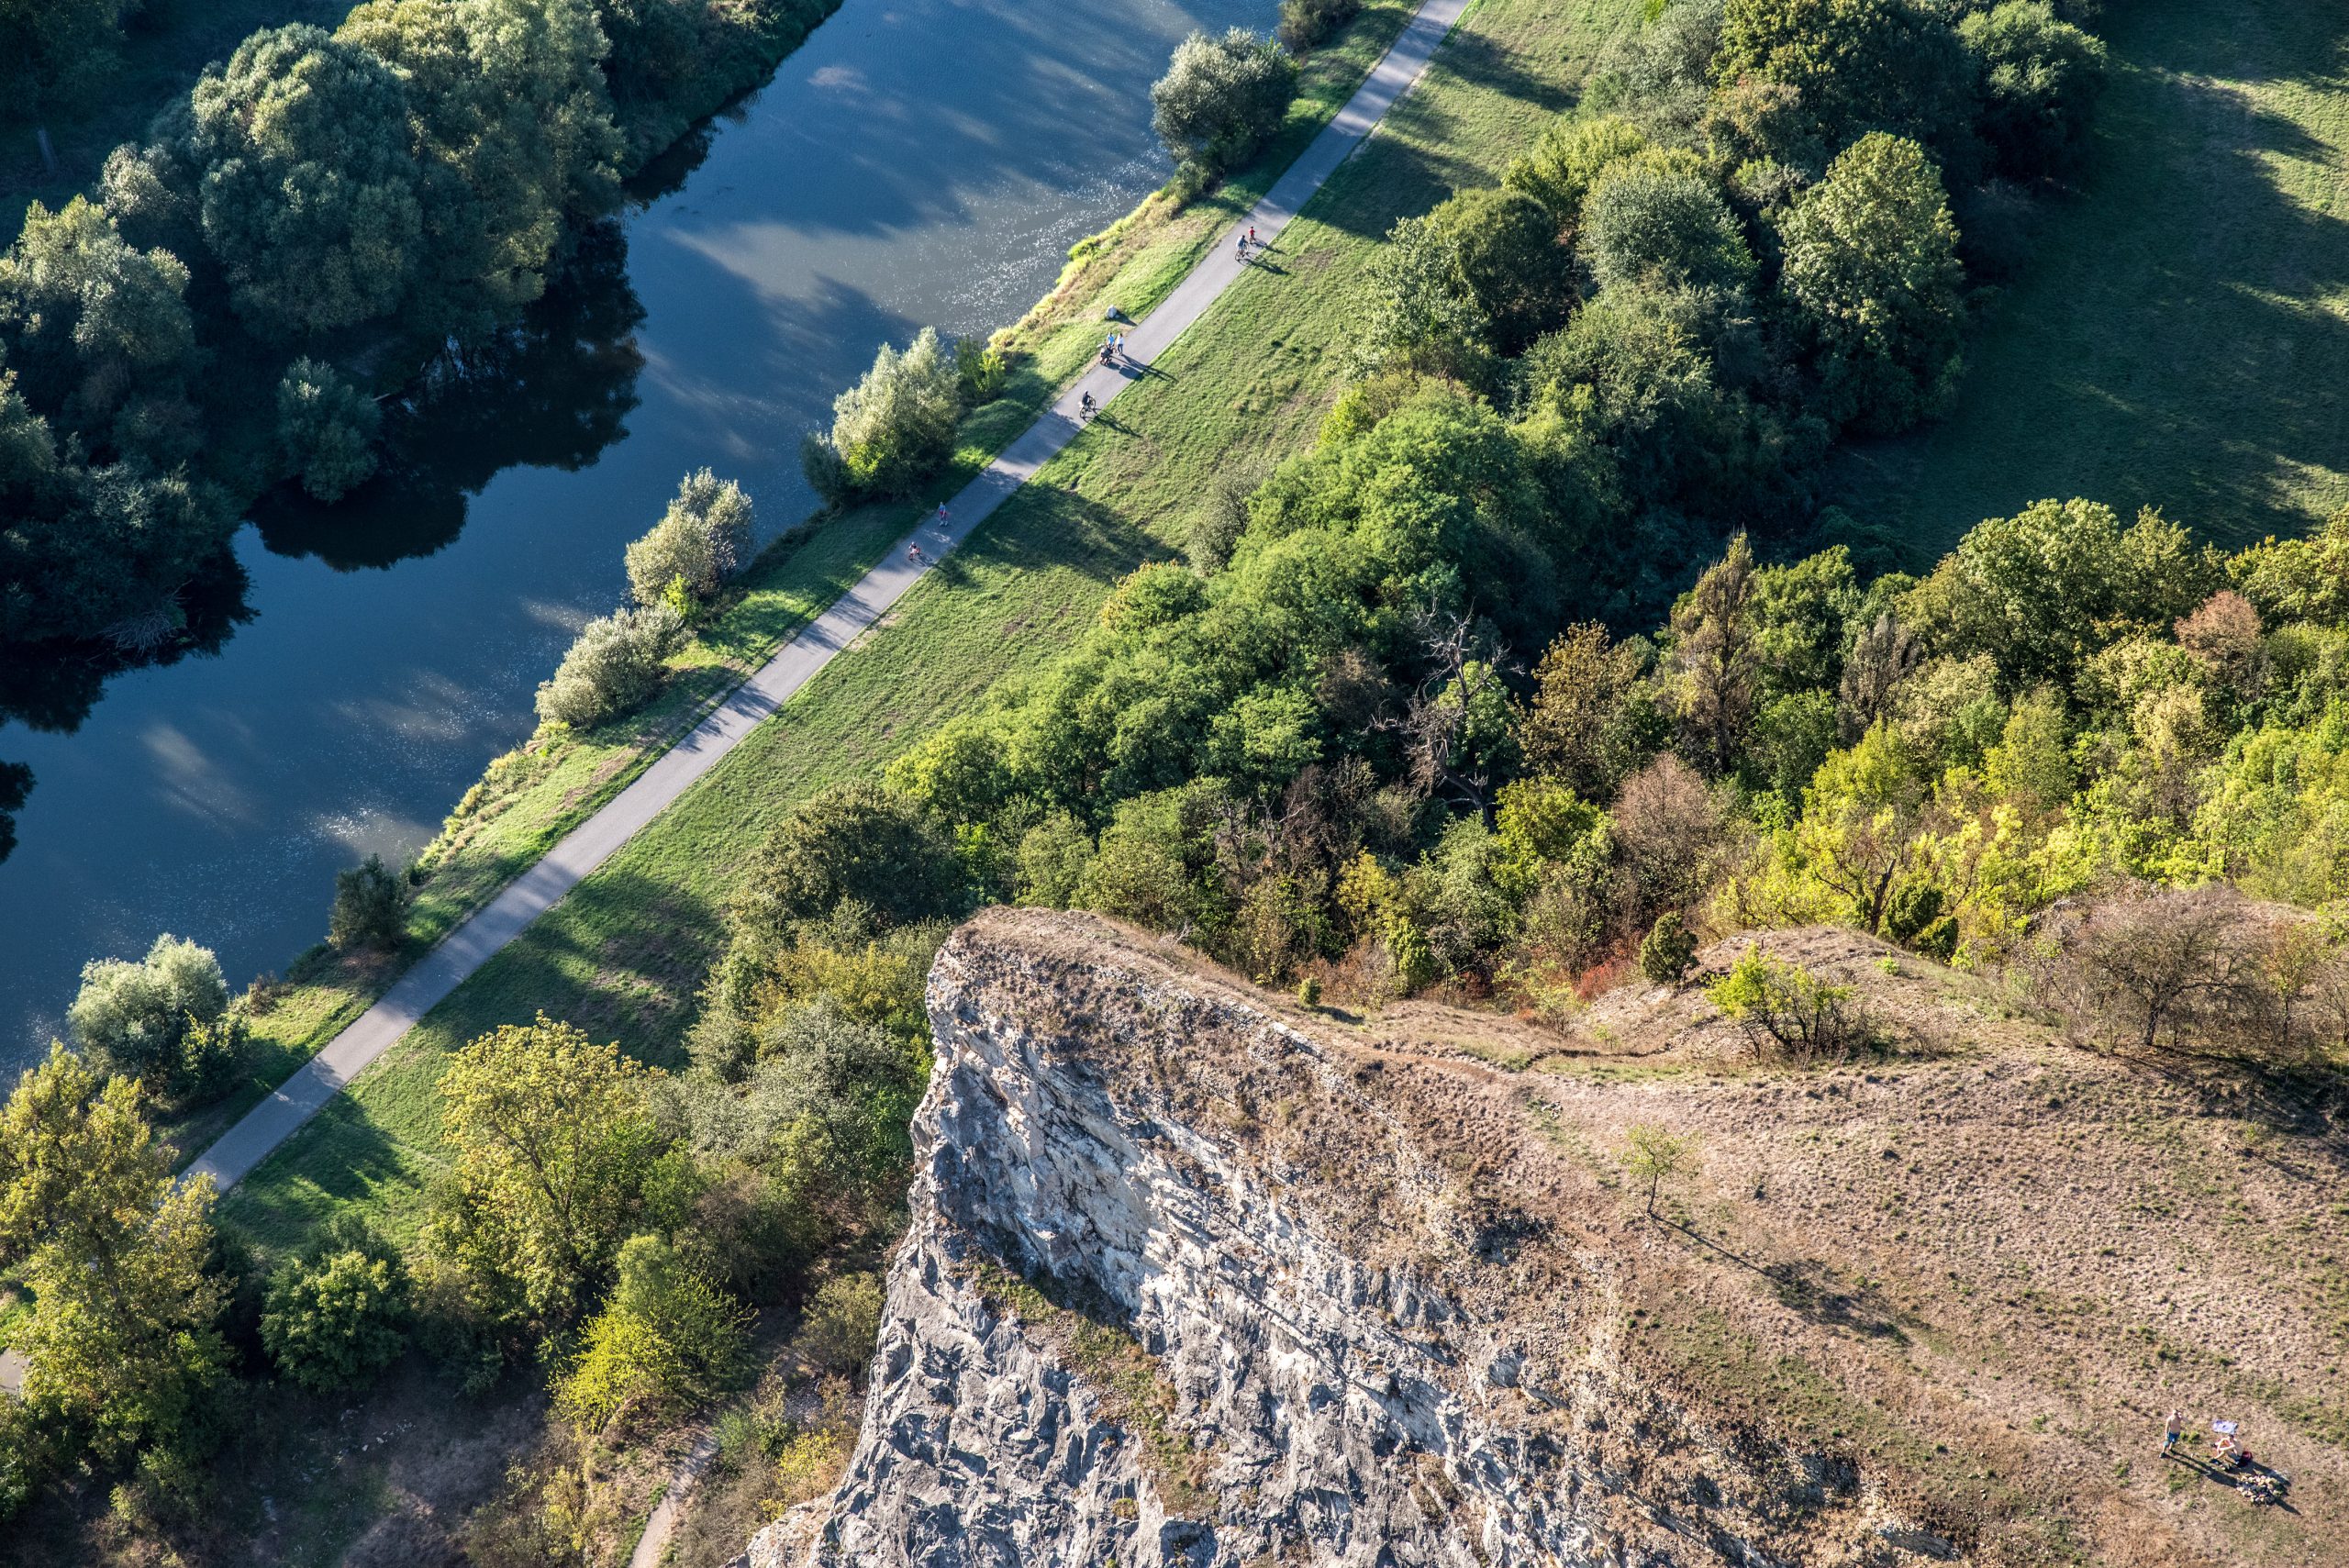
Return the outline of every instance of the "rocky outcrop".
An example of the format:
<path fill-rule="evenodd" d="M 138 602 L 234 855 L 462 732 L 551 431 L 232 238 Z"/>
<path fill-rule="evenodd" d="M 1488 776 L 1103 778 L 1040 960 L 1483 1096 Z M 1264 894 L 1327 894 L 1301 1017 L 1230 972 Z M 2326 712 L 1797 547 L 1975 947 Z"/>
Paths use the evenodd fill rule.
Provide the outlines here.
<path fill-rule="evenodd" d="M 856 1449 L 839 1489 L 758 1538 L 753 1568 L 1210 1568 L 1214 1565 L 1861 1564 L 2221 1562 L 2310 1568 L 2334 1563 L 2349 1474 L 2334 1427 L 2342 1226 L 2309 1211 L 2310 1192 L 2342 1189 L 2349 1161 L 2323 1140 L 2299 1140 L 2259 1160 L 2210 1091 L 2065 1049 L 1981 983 L 1830 929 L 1763 934 L 1774 952 L 1853 986 L 1909 1046 L 1866 1061 L 1793 1071 L 1753 1067 L 1698 990 L 1622 990 L 1591 1009 L 1579 1038 L 1422 1003 L 1365 1019 L 1291 1006 L 1164 944 L 1079 915 L 995 910 L 953 935 L 932 973 L 935 1071 L 915 1127 L 919 1162 Z M 2299 1509 L 2245 1511 L 2225 1473 L 2148 1462 L 2144 1441 L 2172 1403 L 2243 1419 Z M 1630 1189 L 1621 1153 L 1640 1123 L 1684 1136 L 1701 1164 L 1656 1194 Z M 2263 1326 L 2204 1357 L 2199 1336 L 2219 1320 Z"/>
<path fill-rule="evenodd" d="M 753 1562 L 1149 1568 L 1297 1562 L 1385 1564 L 1621 1563 L 1664 1551 L 1674 1560 L 1766 1561 L 1748 1539 L 1770 1533 L 1720 1481 L 1699 1481 L 1708 1446 L 1617 1371 L 1609 1265 L 1523 1212 L 1480 1195 L 1475 1175 L 1372 1090 L 1383 1065 L 1163 949 L 1074 916 L 998 911 L 959 931 L 939 958 L 929 991 L 937 1062 L 915 1129 L 923 1162 L 912 1197 L 913 1224 L 894 1263 L 861 1444 L 829 1507 L 763 1536 Z M 1621 1459 L 1662 1445 L 1692 1456 L 1687 1494 L 1667 1508 L 1630 1480 Z M 1773 1478 L 1825 1496 L 1834 1490 L 1794 1467 Z"/>

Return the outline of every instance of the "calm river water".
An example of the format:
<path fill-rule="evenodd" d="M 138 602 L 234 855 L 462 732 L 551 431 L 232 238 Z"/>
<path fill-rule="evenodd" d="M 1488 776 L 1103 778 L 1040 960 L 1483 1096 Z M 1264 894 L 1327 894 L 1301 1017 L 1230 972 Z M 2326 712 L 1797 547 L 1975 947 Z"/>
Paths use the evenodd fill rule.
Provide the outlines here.
<path fill-rule="evenodd" d="M 139 953 L 164 929 L 216 948 L 235 986 L 321 937 L 334 872 L 374 851 L 397 863 L 419 847 L 488 760 L 529 732 L 532 695 L 582 621 L 612 606 L 625 589 L 620 548 L 653 522 L 684 472 L 705 464 L 745 483 L 770 533 L 813 505 L 797 472 L 796 445 L 885 339 L 902 342 L 924 324 L 963 334 L 1014 320 L 1052 282 L 1073 241 L 1103 227 L 1165 178 L 1166 162 L 1149 134 L 1147 86 L 1190 28 L 1270 24 L 1273 0 L 847 0 L 758 94 L 713 126 L 698 164 L 685 149 L 649 176 L 671 185 L 628 217 L 625 256 L 551 310 L 540 341 L 512 364 L 441 401 L 405 437 L 406 472 L 332 512 L 266 515 L 238 539 L 251 615 L 217 654 L 120 676 L 71 735 L 0 727 L 0 757 L 30 763 L 38 781 L 0 875 L 0 1088 L 55 1030 L 86 958 Z"/>

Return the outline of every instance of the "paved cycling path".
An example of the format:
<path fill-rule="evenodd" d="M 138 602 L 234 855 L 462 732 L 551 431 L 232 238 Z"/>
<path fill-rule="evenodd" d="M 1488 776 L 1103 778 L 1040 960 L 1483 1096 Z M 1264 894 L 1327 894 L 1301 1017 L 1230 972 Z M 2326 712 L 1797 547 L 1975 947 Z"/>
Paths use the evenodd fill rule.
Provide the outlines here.
<path fill-rule="evenodd" d="M 1082 394 L 1105 404 L 1133 381 L 1241 274 L 1233 240 L 1251 225 L 1263 241 L 1275 238 L 1416 81 L 1470 0 L 1427 0 L 1346 105 L 1252 210 L 1126 339 L 1129 364 L 1094 367 L 948 505 L 945 521 L 931 518 L 910 536 L 921 556 L 895 549 L 730 695 L 688 735 L 406 972 L 368 1011 L 212 1145 L 190 1168 L 228 1189 L 245 1176 L 436 1006 L 690 787 L 875 620 L 1078 433 Z"/>

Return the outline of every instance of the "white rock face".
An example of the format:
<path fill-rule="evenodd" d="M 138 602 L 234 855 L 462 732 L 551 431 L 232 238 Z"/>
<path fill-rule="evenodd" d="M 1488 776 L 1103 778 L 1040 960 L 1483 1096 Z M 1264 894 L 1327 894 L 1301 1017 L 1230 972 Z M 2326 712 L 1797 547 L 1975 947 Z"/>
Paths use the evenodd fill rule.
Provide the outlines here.
<path fill-rule="evenodd" d="M 1247 995 L 1077 917 L 1023 911 L 986 916 L 949 942 L 930 982 L 936 1068 L 914 1127 L 920 1161 L 908 1233 L 894 1262 L 860 1445 L 832 1500 L 761 1535 L 752 1567 L 1196 1568 L 1300 1562 L 1388 1567 L 1749 1561 L 1730 1504 L 1687 1523 L 1627 1490 L 1609 1423 L 1638 1422 L 1650 1405 L 1611 1375 L 1605 1315 L 1581 1304 L 1607 1290 L 1604 1266 L 1555 1246 L 1537 1267 L 1503 1215 L 1484 1214 L 1359 1085 L 1360 1056 L 1312 1039 Z"/>

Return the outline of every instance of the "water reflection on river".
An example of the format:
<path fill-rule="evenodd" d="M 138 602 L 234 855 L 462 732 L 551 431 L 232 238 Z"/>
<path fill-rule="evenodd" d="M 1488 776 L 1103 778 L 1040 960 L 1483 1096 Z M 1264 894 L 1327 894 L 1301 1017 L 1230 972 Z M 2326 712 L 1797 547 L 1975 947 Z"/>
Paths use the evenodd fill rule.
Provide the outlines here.
<path fill-rule="evenodd" d="M 763 91 L 647 176 L 656 187 L 599 271 L 558 300 L 496 376 L 458 390 L 402 436 L 403 471 L 331 512 L 265 507 L 237 542 L 251 617 L 211 655 L 119 676 L 72 734 L 0 726 L 0 757 L 30 762 L 39 779 L 0 874 L 0 1073 L 23 1062 L 52 1032 L 86 957 L 137 952 L 164 929 L 217 948 L 234 983 L 284 962 L 321 934 L 334 871 L 370 852 L 412 854 L 485 762 L 529 730 L 531 695 L 578 625 L 621 594 L 620 546 L 651 524 L 683 472 L 707 463 L 749 486 L 770 529 L 813 504 L 796 471 L 796 443 L 884 339 L 903 340 L 925 323 L 964 333 L 1009 321 L 1052 283 L 1069 244 L 1128 209 L 1166 172 L 1148 129 L 1147 85 L 1188 28 L 1270 22 L 1268 0 L 847 0 Z"/>

